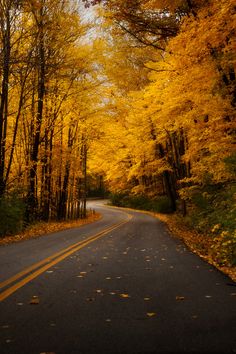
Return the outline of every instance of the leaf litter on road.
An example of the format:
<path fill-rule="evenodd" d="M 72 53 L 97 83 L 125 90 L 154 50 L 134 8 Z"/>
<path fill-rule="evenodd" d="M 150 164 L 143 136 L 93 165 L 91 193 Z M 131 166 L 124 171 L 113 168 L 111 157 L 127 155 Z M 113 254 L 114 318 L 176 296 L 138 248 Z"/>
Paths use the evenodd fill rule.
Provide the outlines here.
<path fill-rule="evenodd" d="M 122 293 L 121 295 L 120 293 L 120 297 L 125 298 L 130 298 L 130 295 L 126 293 Z"/>
<path fill-rule="evenodd" d="M 184 296 L 176 296 L 176 300 L 178 301 L 182 301 L 186 299 L 185 298 Z"/>
<path fill-rule="evenodd" d="M 38 305 L 40 301 L 38 296 L 35 295 L 31 298 L 30 303 L 32 305 Z"/>
<path fill-rule="evenodd" d="M 156 313 L 154 312 L 149 312 L 145 314 L 149 317 L 153 317 L 156 316 Z"/>

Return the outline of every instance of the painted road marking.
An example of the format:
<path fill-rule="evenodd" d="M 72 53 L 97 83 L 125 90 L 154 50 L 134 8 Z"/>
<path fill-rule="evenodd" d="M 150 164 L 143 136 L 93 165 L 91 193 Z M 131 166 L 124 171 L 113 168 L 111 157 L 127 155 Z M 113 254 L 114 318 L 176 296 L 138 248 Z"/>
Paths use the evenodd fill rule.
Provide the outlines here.
<path fill-rule="evenodd" d="M 54 254 L 47 258 L 33 265 L 18 273 L 12 277 L 1 283 L 0 282 L 0 287 L 2 288 L 13 283 L 19 279 L 23 277 L 23 279 L 12 285 L 7 289 L 0 293 L 0 302 L 2 301 L 19 289 L 53 266 L 57 264 L 75 252 L 85 247 L 89 244 L 106 235 L 112 231 L 116 229 L 129 222 L 132 218 L 131 214 L 126 214 L 128 215 L 128 219 L 113 225 L 86 239 L 70 246 L 63 250 Z"/>

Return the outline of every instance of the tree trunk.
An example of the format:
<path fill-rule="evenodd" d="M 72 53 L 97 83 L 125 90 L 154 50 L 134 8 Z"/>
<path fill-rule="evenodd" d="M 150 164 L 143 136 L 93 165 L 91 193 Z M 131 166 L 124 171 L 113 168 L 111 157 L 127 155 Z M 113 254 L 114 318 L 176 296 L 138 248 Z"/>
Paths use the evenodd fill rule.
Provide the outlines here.
<path fill-rule="evenodd" d="M 8 115 L 8 100 L 9 86 L 10 64 L 11 45 L 10 40 L 11 40 L 10 19 L 10 4 L 6 4 L 5 14 L 1 14 L 1 28 L 2 40 L 3 62 L 2 68 L 3 72 L 3 76 L 1 86 L 0 114 L 0 198 L 5 192 L 6 185 L 5 174 L 5 170 L 6 140 L 7 133 Z"/>
<path fill-rule="evenodd" d="M 34 133 L 31 153 L 30 158 L 31 165 L 29 174 L 30 178 L 30 183 L 29 187 L 28 200 L 29 207 L 32 218 L 35 218 L 37 215 L 38 199 L 37 201 L 37 175 L 38 155 L 40 143 L 41 128 L 42 124 L 43 116 L 43 107 L 45 91 L 45 56 L 44 39 L 43 16 L 43 10 L 41 7 L 39 11 L 40 12 L 38 24 L 39 37 L 38 48 L 38 98 L 36 120 L 36 127 Z"/>

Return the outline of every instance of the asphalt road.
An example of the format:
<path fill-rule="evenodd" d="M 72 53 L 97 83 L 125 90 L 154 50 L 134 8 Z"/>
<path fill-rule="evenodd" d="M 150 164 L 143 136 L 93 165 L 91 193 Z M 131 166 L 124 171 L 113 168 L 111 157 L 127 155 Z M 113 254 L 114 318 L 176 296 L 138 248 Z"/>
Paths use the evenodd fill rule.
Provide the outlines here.
<path fill-rule="evenodd" d="M 178 240 L 169 235 L 163 224 L 156 219 L 146 214 L 109 208 L 95 201 L 92 207 L 103 214 L 103 218 L 95 223 L 45 236 L 36 239 L 0 247 L 0 272 L 1 276 L 0 305 L 0 354 L 28 354 L 53 353 L 58 354 L 167 353 L 188 353 L 195 352 L 236 353 L 236 286 L 234 282 L 192 253 Z"/>

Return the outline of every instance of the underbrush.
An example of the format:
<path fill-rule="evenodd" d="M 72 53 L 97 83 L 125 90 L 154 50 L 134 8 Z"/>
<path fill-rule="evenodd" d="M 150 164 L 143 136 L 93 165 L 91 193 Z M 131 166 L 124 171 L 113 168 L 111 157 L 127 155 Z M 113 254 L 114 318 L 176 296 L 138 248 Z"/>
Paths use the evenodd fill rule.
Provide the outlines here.
<path fill-rule="evenodd" d="M 204 187 L 196 189 L 192 193 L 187 204 L 187 216 L 182 216 L 180 212 L 164 217 L 167 224 L 174 225 L 175 232 L 179 228 L 178 236 L 188 243 L 188 245 L 198 253 L 211 260 L 220 266 L 225 266 L 232 267 L 236 266 L 236 184 L 232 183 L 227 185 L 208 185 Z M 162 214 L 170 214 L 172 211 L 167 197 L 163 196 L 154 199 L 150 199 L 145 196 L 135 196 L 119 193 L 110 196 L 112 205 L 142 210 L 147 210 Z"/>
<path fill-rule="evenodd" d="M 200 190 L 194 192 L 191 199 L 191 204 L 189 210 L 188 215 L 181 219 L 185 224 L 202 234 L 205 235 L 206 241 L 211 246 L 208 250 L 209 254 L 218 264 L 236 266 L 236 184 L 230 184 L 228 185 L 208 186 Z"/>
<path fill-rule="evenodd" d="M 18 198 L 17 195 L 13 194 L 13 195 L 6 196 L 1 198 L 0 201 L 0 237 L 2 237 L 6 235 L 12 235 L 22 231 L 24 227 L 25 205 L 22 199 Z"/>
<path fill-rule="evenodd" d="M 157 198 L 153 199 L 151 199 L 143 195 L 129 195 L 121 193 L 117 193 L 110 195 L 110 198 L 112 205 L 116 206 L 136 209 L 152 211 L 160 213 L 171 213 L 172 211 L 171 206 L 167 197 L 165 196 L 161 196 Z"/>

